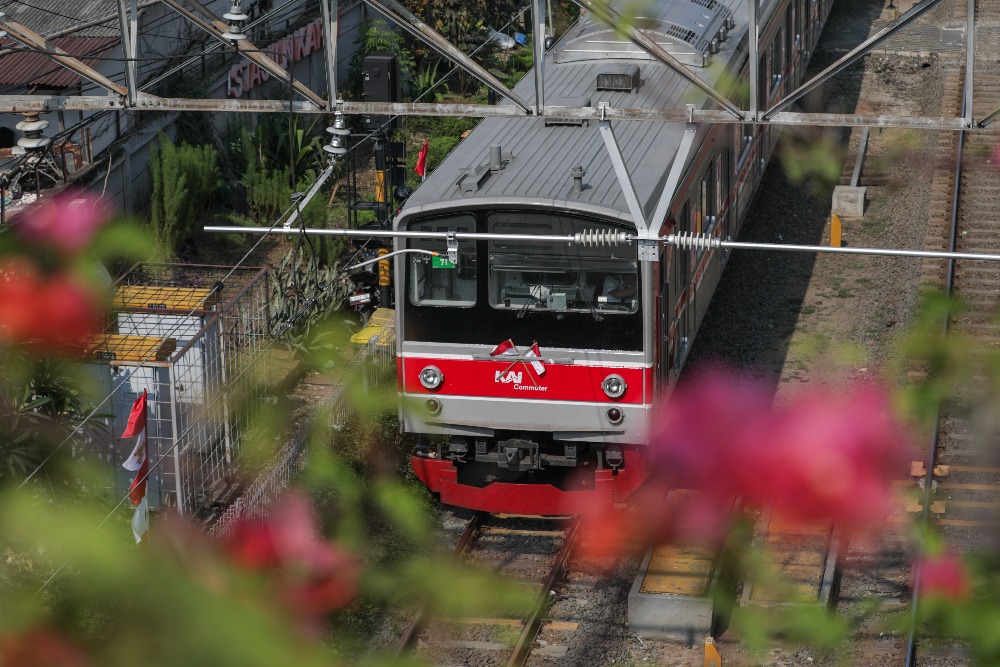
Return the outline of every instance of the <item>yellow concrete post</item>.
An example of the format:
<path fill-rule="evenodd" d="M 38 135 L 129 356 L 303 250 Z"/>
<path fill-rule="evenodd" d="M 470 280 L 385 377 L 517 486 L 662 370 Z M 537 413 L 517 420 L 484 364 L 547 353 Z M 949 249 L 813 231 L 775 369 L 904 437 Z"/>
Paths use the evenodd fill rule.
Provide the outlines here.
<path fill-rule="evenodd" d="M 716 648 L 714 640 L 711 636 L 705 637 L 705 648 L 704 667 L 722 667 L 722 663 L 721 656 Z"/>
<path fill-rule="evenodd" d="M 836 214 L 832 214 L 831 221 L 831 240 L 830 245 L 833 247 L 841 247 L 841 233 L 842 227 L 840 217 Z"/>

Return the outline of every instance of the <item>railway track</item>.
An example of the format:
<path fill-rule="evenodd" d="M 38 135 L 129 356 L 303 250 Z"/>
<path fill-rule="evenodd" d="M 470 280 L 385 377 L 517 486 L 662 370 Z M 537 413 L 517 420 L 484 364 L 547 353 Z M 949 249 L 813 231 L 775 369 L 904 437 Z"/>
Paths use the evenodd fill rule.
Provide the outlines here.
<path fill-rule="evenodd" d="M 527 664 L 533 650 L 541 650 L 542 656 L 564 656 L 568 647 L 555 637 L 568 642 L 580 624 L 574 621 L 551 617 L 550 611 L 557 598 L 573 594 L 574 587 L 567 578 L 568 568 L 578 537 L 577 523 L 566 520 L 489 517 L 478 512 L 470 520 L 454 550 L 454 557 L 496 574 L 514 585 L 528 587 L 534 591 L 534 604 L 524 617 L 461 618 L 437 619 L 425 607 L 418 611 L 399 643 L 397 654 L 414 653 L 420 658 L 439 665 L 505 665 L 512 667 Z M 537 642 L 538 634 L 543 631 L 549 639 Z"/>
<path fill-rule="evenodd" d="M 908 542 L 908 527 L 915 516 L 932 524 L 952 549 L 963 553 L 997 551 L 997 512 L 1000 495 L 1000 460 L 984 446 L 990 434 L 983 431 L 982 414 L 971 413 L 957 401 L 940 412 L 936 430 L 921 443 L 922 459 L 912 463 L 910 480 L 900 480 L 900 487 L 909 488 L 906 512 L 900 512 L 886 532 L 880 554 L 858 559 L 844 577 L 865 578 L 869 593 L 881 603 L 882 612 L 861 628 L 856 638 L 858 655 L 875 663 L 954 667 L 974 664 L 962 643 L 921 637 L 912 612 L 921 592 L 914 586 L 913 545 Z M 931 187 L 931 206 L 924 246 L 926 250 L 991 253 L 1000 253 L 1000 187 L 992 157 L 999 137 L 994 133 L 940 133 L 936 139 L 936 165 Z M 943 325 L 941 331 L 970 339 L 971 368 L 977 368 L 976 355 L 1000 349 L 1000 325 L 996 319 L 1000 302 L 1000 272 L 994 263 L 963 261 L 923 260 L 920 279 L 924 287 L 949 292 L 966 306 Z M 981 119 L 995 111 L 995 101 L 1000 93 L 1000 72 L 993 49 L 976 49 L 974 119 Z M 1000 1 L 977 2 L 977 41 L 995 43 L 1000 36 Z M 957 68 L 946 76 L 942 115 L 961 115 L 964 90 L 964 68 Z M 969 372 L 961 377 L 956 394 L 961 399 L 980 395 L 985 379 L 981 373 Z M 890 630 L 909 616 L 911 632 L 904 635 Z M 926 378 L 927 368 L 912 369 L 908 378 L 915 382 Z M 964 7 L 956 3 L 956 19 L 964 19 Z"/>

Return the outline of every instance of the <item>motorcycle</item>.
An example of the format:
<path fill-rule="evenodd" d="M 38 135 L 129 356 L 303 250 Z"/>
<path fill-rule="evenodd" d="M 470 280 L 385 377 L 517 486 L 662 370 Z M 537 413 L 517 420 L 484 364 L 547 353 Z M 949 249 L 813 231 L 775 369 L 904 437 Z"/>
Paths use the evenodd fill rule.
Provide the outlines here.
<path fill-rule="evenodd" d="M 362 271 L 349 276 L 353 285 L 348 294 L 348 305 L 360 318 L 363 322 L 367 322 L 371 315 L 380 306 L 380 296 L 378 284 L 378 277 L 376 273 L 367 271 Z"/>

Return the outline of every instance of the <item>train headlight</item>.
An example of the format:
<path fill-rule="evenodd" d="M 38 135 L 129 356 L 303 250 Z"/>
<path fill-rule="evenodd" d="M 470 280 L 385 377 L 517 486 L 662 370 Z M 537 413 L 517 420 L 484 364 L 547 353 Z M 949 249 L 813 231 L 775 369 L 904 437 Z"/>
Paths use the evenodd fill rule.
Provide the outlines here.
<path fill-rule="evenodd" d="M 608 397 L 613 399 L 617 399 L 623 396 L 627 388 L 627 385 L 622 377 L 616 374 L 613 374 L 606 377 L 603 382 L 602 385 L 603 390 Z"/>
<path fill-rule="evenodd" d="M 624 415 L 621 409 L 615 407 L 607 410 L 607 417 L 610 423 L 614 425 L 620 425 L 624 420 Z"/>
<path fill-rule="evenodd" d="M 430 415 L 435 416 L 440 414 L 442 408 L 441 403 L 436 399 L 432 398 L 425 401 L 425 408 Z"/>
<path fill-rule="evenodd" d="M 443 381 L 443 374 L 436 366 L 427 366 L 419 373 L 419 380 L 422 386 L 429 390 L 435 390 L 439 388 Z"/>

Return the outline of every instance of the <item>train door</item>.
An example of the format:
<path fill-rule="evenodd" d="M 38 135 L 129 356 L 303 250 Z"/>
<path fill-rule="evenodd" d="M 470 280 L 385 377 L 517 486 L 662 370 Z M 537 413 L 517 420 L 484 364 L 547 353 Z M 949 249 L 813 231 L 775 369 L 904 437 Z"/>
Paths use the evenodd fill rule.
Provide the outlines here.
<path fill-rule="evenodd" d="M 673 327 L 676 301 L 673 285 L 672 266 L 678 251 L 670 246 L 662 245 L 659 252 L 659 263 L 661 272 L 662 287 L 659 293 L 659 311 L 660 315 L 657 329 L 659 350 L 658 351 L 659 360 L 656 377 L 660 391 L 665 391 L 677 376 L 676 367 L 678 362 L 677 349 L 677 330 Z"/>
<path fill-rule="evenodd" d="M 680 364 L 686 356 L 689 345 L 693 338 L 695 312 L 693 294 L 691 287 L 692 267 L 694 260 L 694 253 L 689 250 L 679 250 L 674 258 L 672 277 L 678 297 L 677 303 L 680 311 L 677 329 L 678 340 L 677 344 L 678 350 L 676 358 Z M 681 227 L 690 233 L 694 229 L 692 213 L 690 201 L 684 201 L 681 217 Z"/>

